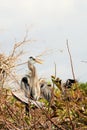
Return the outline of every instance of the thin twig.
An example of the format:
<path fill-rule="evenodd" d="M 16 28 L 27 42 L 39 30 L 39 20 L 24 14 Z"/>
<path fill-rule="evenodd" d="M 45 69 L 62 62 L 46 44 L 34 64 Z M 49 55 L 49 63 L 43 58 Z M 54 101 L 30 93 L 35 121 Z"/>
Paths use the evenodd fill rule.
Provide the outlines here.
<path fill-rule="evenodd" d="M 54 63 L 55 67 L 55 79 L 56 77 L 56 63 Z"/>
<path fill-rule="evenodd" d="M 58 52 L 58 51 L 62 53 L 63 51 L 64 50 L 54 49 L 48 49 L 46 50 L 45 50 L 40 54 L 37 56 L 35 57 L 40 57 L 49 55 L 55 53 L 53 52 Z"/>
<path fill-rule="evenodd" d="M 75 75 L 73 65 L 72 58 L 69 47 L 68 43 L 68 39 L 66 42 L 68 51 L 69 54 L 71 67 L 73 78 L 75 81 Z"/>
<path fill-rule="evenodd" d="M 86 63 L 87 63 L 87 61 L 80 61 Z"/>
<path fill-rule="evenodd" d="M 30 44 L 32 41 L 33 40 L 28 40 L 24 41 L 24 40 L 21 42 L 15 43 L 14 48 L 13 46 L 13 50 L 11 56 L 13 57 L 17 48 L 24 44 L 29 42 Z"/>
<path fill-rule="evenodd" d="M 68 102 L 66 102 L 66 106 L 69 118 L 71 126 L 72 126 L 72 130 L 76 129 L 75 128 L 75 127 L 72 121 L 70 114 L 70 107 Z"/>
<path fill-rule="evenodd" d="M 53 101 L 54 97 L 54 87 L 55 85 L 53 81 L 53 86 L 51 96 L 52 94 L 51 98 L 51 102 L 50 100 L 49 107 L 50 107 Z M 55 67 L 54 65 L 55 71 L 55 76 L 54 76 L 56 80 L 56 63 L 54 63 Z"/>

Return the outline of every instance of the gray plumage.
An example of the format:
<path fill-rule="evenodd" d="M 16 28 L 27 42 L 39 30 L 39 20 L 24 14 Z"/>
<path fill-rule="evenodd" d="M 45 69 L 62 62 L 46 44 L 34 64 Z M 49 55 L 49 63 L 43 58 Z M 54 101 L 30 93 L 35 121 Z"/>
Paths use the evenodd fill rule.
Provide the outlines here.
<path fill-rule="evenodd" d="M 40 86 L 41 88 L 41 93 L 44 98 L 48 101 L 50 102 L 51 98 L 51 91 L 47 85 L 48 84 L 44 84 Z"/>
<path fill-rule="evenodd" d="M 30 79 L 29 75 L 24 76 L 21 80 L 21 89 L 24 90 L 26 98 L 27 97 L 31 96 L 30 95 L 30 90 L 29 77 Z"/>
<path fill-rule="evenodd" d="M 27 74 L 26 76 L 22 78 L 21 83 L 21 89 L 24 89 L 25 91 L 25 96 L 28 97 L 29 97 L 34 100 L 38 100 L 42 94 L 43 96 L 46 100 L 50 101 L 51 97 L 51 92 L 48 86 L 47 87 L 47 83 L 44 81 L 43 83 L 42 80 L 39 80 L 37 73 L 36 67 L 34 65 L 35 62 L 40 63 L 40 60 L 36 59 L 32 57 L 30 57 L 28 61 L 28 67 L 30 72 L 28 76 Z"/>

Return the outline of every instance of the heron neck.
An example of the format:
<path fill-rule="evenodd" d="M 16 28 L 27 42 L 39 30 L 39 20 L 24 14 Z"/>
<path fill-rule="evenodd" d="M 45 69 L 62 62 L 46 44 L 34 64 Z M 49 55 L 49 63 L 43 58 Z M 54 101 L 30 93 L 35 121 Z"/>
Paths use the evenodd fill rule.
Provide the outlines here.
<path fill-rule="evenodd" d="M 33 68 L 31 71 L 31 76 L 36 79 L 38 79 L 37 72 L 36 68 L 35 67 L 34 65 Z"/>

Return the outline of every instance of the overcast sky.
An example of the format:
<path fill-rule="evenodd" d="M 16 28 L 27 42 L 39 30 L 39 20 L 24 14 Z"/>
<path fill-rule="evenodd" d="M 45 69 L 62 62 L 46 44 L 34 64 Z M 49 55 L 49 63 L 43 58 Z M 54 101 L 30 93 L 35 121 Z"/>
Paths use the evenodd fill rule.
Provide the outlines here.
<path fill-rule="evenodd" d="M 72 74 L 71 71 L 69 58 L 66 46 L 66 39 L 70 40 L 69 41 L 70 50 L 72 55 L 74 67 L 75 74 L 77 79 L 80 81 L 87 81 L 87 64 L 80 62 L 83 60 L 87 60 L 87 0 L 34 0 L 0 0 L 0 51 L 1 53 L 6 52 L 4 53 L 9 54 L 11 50 L 16 38 L 16 41 L 21 41 L 25 35 L 26 29 L 29 29 L 29 37 L 36 40 L 36 42 L 29 45 L 26 49 L 29 53 L 27 54 L 31 55 L 35 55 L 34 56 L 38 55 L 45 50 L 50 49 L 54 49 L 53 53 L 46 56 L 44 56 L 41 58 L 45 61 L 43 65 L 37 65 L 40 75 L 44 76 L 49 77 L 54 74 L 54 62 L 56 63 L 57 67 L 57 76 L 65 80 L 68 78 L 72 78 Z M 56 49 L 61 50 L 64 52 L 56 51 Z M 25 73 L 26 71 L 28 69 L 25 69 Z"/>

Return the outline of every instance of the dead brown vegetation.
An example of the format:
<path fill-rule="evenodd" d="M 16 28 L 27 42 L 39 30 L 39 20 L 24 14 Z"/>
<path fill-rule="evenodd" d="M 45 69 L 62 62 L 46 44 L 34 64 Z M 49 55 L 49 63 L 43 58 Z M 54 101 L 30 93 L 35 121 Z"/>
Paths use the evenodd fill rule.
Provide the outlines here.
<path fill-rule="evenodd" d="M 52 99 L 50 103 L 43 99 L 40 101 L 45 103 L 45 106 L 41 108 L 36 108 L 36 106 L 29 104 L 28 109 L 29 107 L 29 113 L 26 114 L 25 108 L 25 104 L 22 103 L 15 99 L 12 95 L 10 90 L 6 88 L 3 88 L 4 83 L 10 80 L 15 80 L 15 82 L 19 84 L 18 80 L 16 78 L 15 72 L 15 68 L 20 65 L 27 63 L 26 61 L 23 63 L 17 64 L 17 61 L 23 53 L 22 51 L 17 51 L 18 48 L 23 45 L 27 42 L 29 41 L 30 42 L 29 40 L 27 41 L 25 36 L 23 42 L 16 43 L 13 48 L 13 49 L 12 53 L 8 56 L 7 56 L 4 54 L 0 54 L 0 79 L 1 83 L 0 92 L 0 129 L 3 130 L 86 130 L 87 128 L 87 93 L 81 89 L 80 90 L 79 83 L 75 83 L 70 89 L 66 89 L 65 94 L 62 93 L 62 90 L 58 80 L 59 79 L 56 74 L 56 63 L 55 66 L 55 76 L 51 77 L 54 79 L 51 79 L 53 84 L 53 86 Z M 72 74 L 75 79 L 74 70 L 72 70 Z M 42 54 L 38 56 L 40 56 L 44 54 L 43 52 Z M 73 63 L 71 67 L 73 68 Z M 68 51 L 69 53 L 69 49 L 68 47 Z M 56 88 L 53 87 L 56 86 Z"/>

